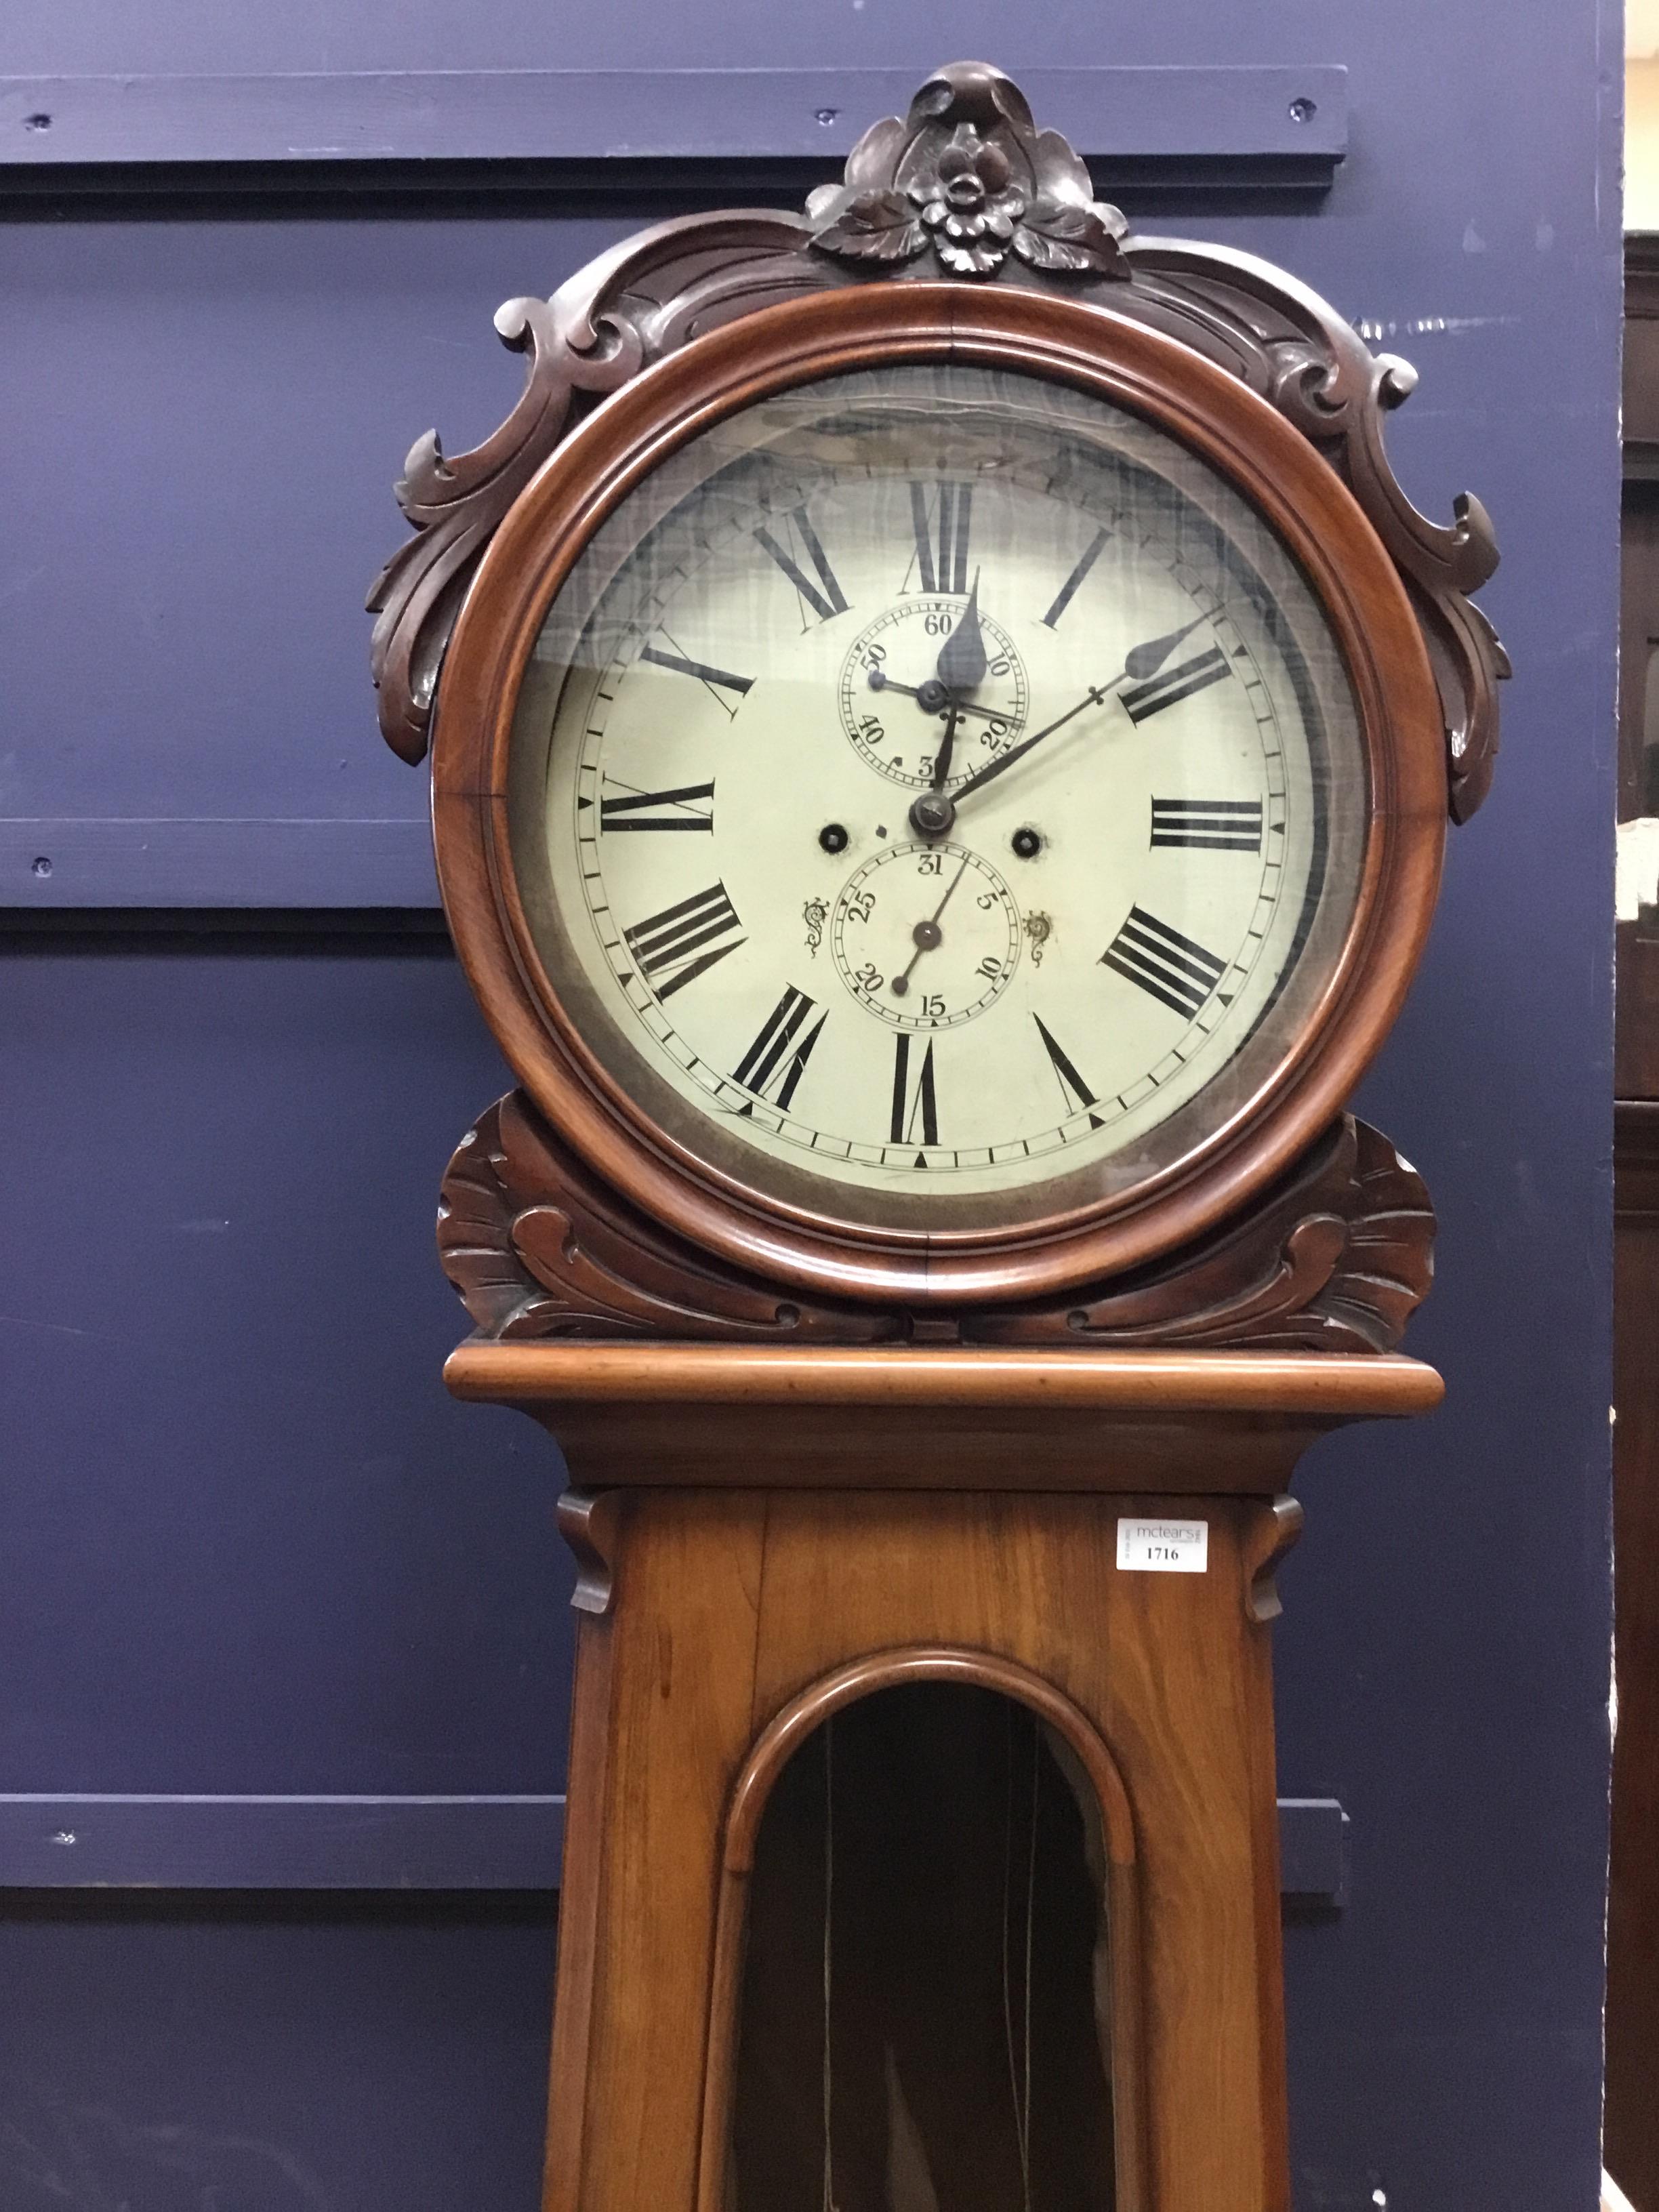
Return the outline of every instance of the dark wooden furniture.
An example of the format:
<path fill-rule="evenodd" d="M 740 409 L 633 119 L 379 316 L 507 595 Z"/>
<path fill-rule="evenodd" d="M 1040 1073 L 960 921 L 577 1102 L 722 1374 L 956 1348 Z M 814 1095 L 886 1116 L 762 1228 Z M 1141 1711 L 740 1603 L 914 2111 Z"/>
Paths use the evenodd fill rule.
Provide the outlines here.
<path fill-rule="evenodd" d="M 1659 2062 L 1659 1099 L 1620 1097 L 1616 1108 L 1614 1285 L 1615 1402 L 1614 1482 L 1617 1718 L 1613 1778 L 1606 2062 L 1606 2165 L 1638 2212 L 1659 2204 L 1659 2118 L 1652 2090 Z"/>
<path fill-rule="evenodd" d="M 1659 914 L 1648 905 L 1636 920 L 1619 924 L 1615 1068 L 1614 1534 L 1618 1717 L 1613 1773 L 1606 2065 L 1606 2166 L 1639 2212 L 1659 2207 L 1659 2115 L 1652 2089 L 1659 2073 L 1659 1362 L 1655 1320 L 1659 1312 Z M 1627 241 L 1625 388 L 1626 477 L 1622 543 L 1620 819 L 1659 815 L 1659 757 L 1650 751 L 1659 683 L 1652 666 L 1659 649 L 1659 241 L 1637 237 Z"/>
<path fill-rule="evenodd" d="M 1292 280 L 1249 258 L 1175 240 L 1135 240 L 999 72 L 961 64 L 860 142 L 842 188 L 808 209 L 689 217 L 624 242 L 548 301 L 514 301 L 498 323 L 532 357 L 524 401 L 493 440 L 452 462 L 423 441 L 399 494 L 417 532 L 377 585 L 375 665 L 387 740 L 410 761 L 431 750 L 439 872 L 457 949 L 521 1088 L 481 1118 L 444 1181 L 440 1250 L 480 1330 L 446 1370 L 459 1395 L 521 1407 L 558 1437 L 577 1488 L 564 1504 L 582 1613 L 547 2185 L 548 2212 L 769 2212 L 776 2140 L 821 2130 L 824 2203 L 923 2205 L 929 2186 L 896 2181 L 925 2124 L 971 2139 L 988 2087 L 926 2063 L 869 1943 L 848 2001 L 892 2054 L 886 2136 L 844 2160 L 830 2115 L 846 2029 L 833 2018 L 831 1731 L 902 1691 L 913 1698 L 892 1763 L 923 1772 L 927 1687 L 996 1696 L 1030 1729 L 1030 1865 L 1036 1866 L 1041 1774 L 1061 1777 L 1049 1825 L 1092 1901 L 1068 1926 L 1072 1975 L 1036 1973 L 1042 1919 L 1030 1876 L 1023 1989 L 1001 1975 L 1022 2189 L 1030 2196 L 1036 2117 L 1015 2045 L 1079 2020 L 1078 1944 L 1092 1949 L 1092 2017 L 1074 2084 L 1074 2202 L 1135 2212 L 1278 2212 L 1287 2204 L 1269 1648 L 1273 1565 L 1301 1523 L 1285 1487 L 1305 1445 L 1340 1423 L 1431 1407 L 1439 1377 L 1394 1350 L 1430 1279 L 1433 1217 L 1420 1179 L 1343 1104 L 1398 1013 L 1432 914 L 1446 821 L 1474 811 L 1492 773 L 1503 651 L 1469 596 L 1496 564 L 1490 526 L 1470 498 L 1443 528 L 1415 514 L 1387 467 L 1380 422 L 1414 381 Z M 1054 1188 L 1046 1212 L 813 1211 L 677 1130 L 596 1048 L 591 1016 L 545 959 L 515 838 L 515 712 L 543 619 L 594 530 L 693 431 L 830 374 L 911 362 L 1004 369 L 1099 396 L 1176 436 L 1264 517 L 1316 594 L 1351 692 L 1364 764 L 1330 803 L 1364 853 L 1340 957 L 1287 1048 L 1206 1136 L 1133 1180 Z M 757 2038 L 811 2056 L 808 2002 L 821 2002 L 822 2112 Z M 989 1800 L 937 1877 L 983 1893 Z M 910 1911 L 895 1942 L 927 1953 L 927 1881 L 894 1865 Z M 988 2203 L 1007 2202 L 1006 2136 L 977 2165 Z M 773 1798 L 802 1823 L 782 1859 L 764 1847 Z M 801 1758 L 823 1759 L 822 1832 L 806 1784 Z M 824 1888 L 801 1884 L 821 1837 Z"/>

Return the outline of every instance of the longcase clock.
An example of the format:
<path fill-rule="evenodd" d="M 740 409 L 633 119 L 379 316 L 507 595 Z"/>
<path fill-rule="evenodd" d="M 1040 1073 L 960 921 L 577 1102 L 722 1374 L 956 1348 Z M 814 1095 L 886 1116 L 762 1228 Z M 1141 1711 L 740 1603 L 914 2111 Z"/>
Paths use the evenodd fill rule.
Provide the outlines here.
<path fill-rule="evenodd" d="M 524 1407 L 563 1446 L 580 1615 L 545 2204 L 554 2212 L 772 2212 L 775 2207 L 1275 2212 L 1287 2205 L 1269 1654 L 1273 1566 L 1301 1522 L 1285 1489 L 1300 1451 L 1340 1422 L 1431 1407 L 1440 1378 L 1394 1349 L 1429 1279 L 1432 1215 L 1419 1177 L 1344 1105 L 1398 1013 L 1432 916 L 1447 817 L 1467 817 L 1491 779 L 1502 650 L 1470 597 L 1497 562 L 1478 502 L 1434 526 L 1398 489 L 1379 427 L 1413 381 L 1289 276 L 1237 252 L 1128 234 L 1072 152 L 995 69 L 953 65 L 871 132 L 805 213 L 739 210 L 659 224 L 497 322 L 530 367 L 514 416 L 472 454 L 417 445 L 398 495 L 416 532 L 376 585 L 375 671 L 388 742 L 431 770 L 438 870 L 457 951 L 520 1085 L 465 1139 L 443 1184 L 439 1246 L 478 1328 L 447 1370 L 459 1395 Z"/>

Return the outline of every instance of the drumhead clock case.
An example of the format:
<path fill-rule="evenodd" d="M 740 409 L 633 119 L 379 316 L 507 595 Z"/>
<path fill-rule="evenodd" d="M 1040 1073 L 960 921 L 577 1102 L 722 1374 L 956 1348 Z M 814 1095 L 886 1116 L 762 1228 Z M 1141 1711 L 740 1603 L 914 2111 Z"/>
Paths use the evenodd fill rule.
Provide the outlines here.
<path fill-rule="evenodd" d="M 945 69 L 800 214 L 744 210 L 659 225 L 499 324 L 531 356 L 520 409 L 475 455 L 416 447 L 402 496 L 420 532 L 376 587 L 383 725 L 407 758 L 431 750 L 435 851 L 454 944 L 520 1088 L 481 1117 L 445 1178 L 439 1243 L 479 1328 L 445 1370 L 458 1394 L 529 1411 L 561 1443 L 580 1613 L 545 2212 L 757 2212 L 782 2201 L 889 2201 L 892 2111 L 913 2115 L 908 2204 L 1071 2202 L 1098 2212 L 1277 2212 L 1288 2203 L 1270 1659 L 1273 1566 L 1302 1524 L 1288 1485 L 1302 1449 L 1342 1421 L 1429 1409 L 1440 1377 L 1394 1349 L 1430 1281 L 1433 1215 L 1420 1177 L 1345 1105 L 1400 1010 L 1433 914 L 1447 823 L 1474 810 L 1492 774 L 1502 649 L 1469 598 L 1497 557 L 1474 501 L 1437 526 L 1407 503 L 1383 458 L 1379 421 L 1412 383 L 1290 276 L 1218 248 L 1134 238 L 999 71 Z M 1005 2107 L 1014 2027 L 1036 2064 Z"/>
<path fill-rule="evenodd" d="M 820 292 L 705 335 L 641 374 L 570 435 L 506 519 L 471 587 L 437 698 L 440 866 L 459 945 L 489 1006 L 510 998 L 524 1018 L 500 1032 L 531 1097 L 632 1201 L 726 1255 L 845 1295 L 981 1298 L 1085 1280 L 1186 1240 L 1285 1169 L 1329 1122 L 1393 1018 L 1431 910 L 1446 800 L 1443 722 L 1427 651 L 1397 569 L 1335 471 L 1268 404 L 1203 358 L 1097 306 L 947 283 Z M 448 829 L 447 797 L 491 801 Z"/>

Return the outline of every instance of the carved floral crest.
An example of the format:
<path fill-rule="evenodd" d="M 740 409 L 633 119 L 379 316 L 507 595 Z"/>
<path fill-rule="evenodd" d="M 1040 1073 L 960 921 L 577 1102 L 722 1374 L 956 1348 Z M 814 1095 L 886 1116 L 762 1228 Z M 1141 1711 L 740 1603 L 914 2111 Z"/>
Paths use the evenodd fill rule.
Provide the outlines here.
<path fill-rule="evenodd" d="M 1024 96 L 1004 74 L 982 64 L 958 64 L 930 78 L 913 101 L 907 118 L 886 118 L 865 134 L 848 159 L 843 186 L 823 188 L 806 202 L 813 249 L 845 262 L 885 264 L 910 261 L 931 248 L 949 273 L 970 277 L 994 276 L 1011 252 L 1032 268 L 1047 272 L 1128 276 L 1118 245 L 1127 227 L 1118 210 L 1094 202 L 1087 169 L 1059 132 L 1037 131 Z"/>

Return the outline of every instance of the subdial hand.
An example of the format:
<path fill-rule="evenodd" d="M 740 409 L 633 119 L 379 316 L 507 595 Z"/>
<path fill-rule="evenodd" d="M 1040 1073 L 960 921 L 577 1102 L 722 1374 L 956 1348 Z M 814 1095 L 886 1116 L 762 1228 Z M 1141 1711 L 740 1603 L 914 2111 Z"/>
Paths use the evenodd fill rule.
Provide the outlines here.
<path fill-rule="evenodd" d="M 950 772 L 957 729 L 961 710 L 958 703 L 953 699 L 946 714 L 944 737 L 937 755 L 931 787 L 934 793 L 943 793 Z"/>
<path fill-rule="evenodd" d="M 965 854 L 933 915 L 918 922 L 913 929 L 913 942 L 915 948 L 905 969 L 891 977 L 890 988 L 894 996 L 904 997 L 908 993 L 910 976 L 923 953 L 938 949 L 943 941 L 943 933 L 939 925 L 943 914 L 969 863 L 969 856 Z"/>
<path fill-rule="evenodd" d="M 888 690 L 917 699 L 927 711 L 942 714 L 954 702 L 957 713 L 994 721 L 1008 721 L 1011 710 L 984 706 L 964 701 L 952 702 L 946 687 L 936 678 L 928 678 L 921 687 L 910 686 L 889 677 L 879 668 L 870 669 L 866 681 L 872 690 Z"/>

